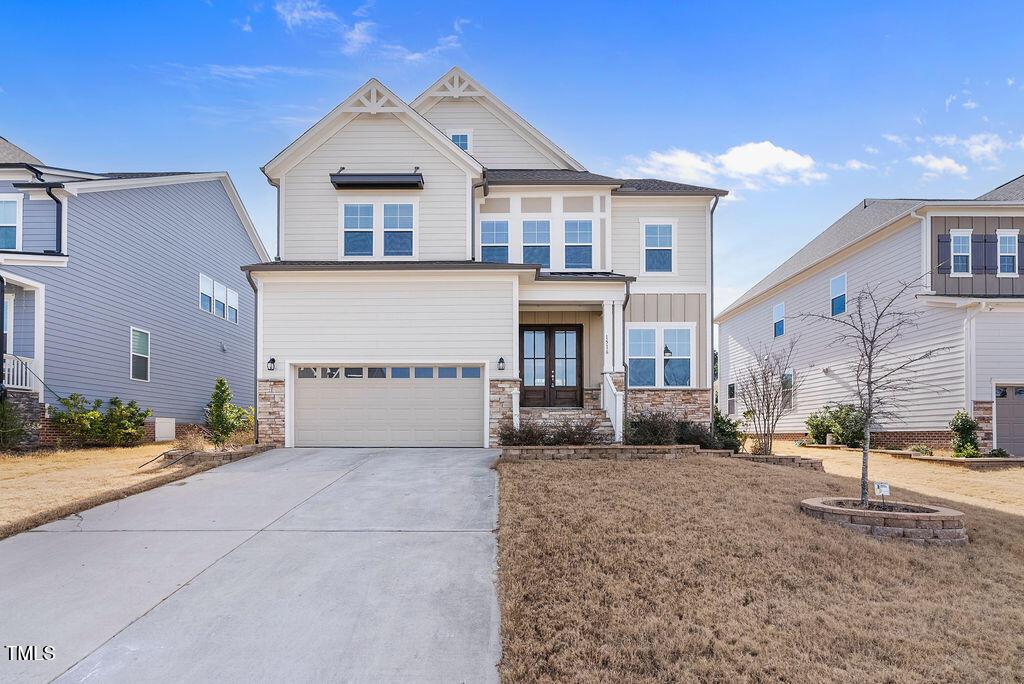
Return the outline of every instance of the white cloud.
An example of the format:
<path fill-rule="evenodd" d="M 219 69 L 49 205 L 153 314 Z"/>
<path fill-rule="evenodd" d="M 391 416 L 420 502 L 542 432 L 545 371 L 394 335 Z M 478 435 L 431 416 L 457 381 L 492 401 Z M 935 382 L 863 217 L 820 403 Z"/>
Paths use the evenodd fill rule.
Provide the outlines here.
<path fill-rule="evenodd" d="M 1006 82 L 1009 87 L 1013 87 L 1016 81 L 1017 80 L 1013 77 L 1007 77 Z"/>
<path fill-rule="evenodd" d="M 375 4 L 375 0 L 367 0 L 365 2 L 352 12 L 353 16 L 361 17 L 365 17 L 369 16 L 369 12 Z"/>
<path fill-rule="evenodd" d="M 190 66 L 177 63 L 168 63 L 159 70 L 170 69 L 174 79 L 182 83 L 193 84 L 200 82 L 213 81 L 229 82 L 239 84 L 252 84 L 269 78 L 281 76 L 292 77 L 300 77 L 313 76 L 324 72 L 320 70 L 278 65 L 232 65 L 210 64 L 195 66 Z"/>
<path fill-rule="evenodd" d="M 963 102 L 961 106 L 965 109 L 970 110 L 976 109 L 979 106 L 977 102 L 970 98 Z"/>
<path fill-rule="evenodd" d="M 744 189 L 758 190 L 770 185 L 781 186 L 797 182 L 808 184 L 824 180 L 827 176 L 811 156 L 778 146 L 769 141 L 747 143 L 732 147 L 721 154 L 698 153 L 675 148 L 664 151 L 653 151 L 643 158 L 630 157 L 626 160 L 627 166 L 621 173 L 627 176 L 653 176 L 690 183 L 707 184 L 723 179 L 738 181 Z"/>
<path fill-rule="evenodd" d="M 380 45 L 385 55 L 402 61 L 415 63 L 425 61 L 447 51 L 457 48 L 461 46 L 457 35 L 453 34 L 439 38 L 436 44 L 430 48 L 420 51 L 414 51 L 402 45 L 396 44 L 392 44 Z"/>
<path fill-rule="evenodd" d="M 462 33 L 465 26 L 471 23 L 471 20 L 462 18 L 456 18 L 453 24 L 453 30 L 457 33 Z"/>
<path fill-rule="evenodd" d="M 967 174 L 967 168 L 950 157 L 937 157 L 929 153 L 925 155 L 919 155 L 908 158 L 910 162 L 925 169 L 923 176 L 926 179 L 934 178 L 944 174 L 963 176 Z"/>
<path fill-rule="evenodd" d="M 1000 155 L 1014 146 L 1005 140 L 998 134 L 985 132 L 972 135 L 964 139 L 954 135 L 933 136 L 932 140 L 936 144 L 947 147 L 961 147 L 972 160 L 977 163 L 988 163 L 995 164 L 999 162 Z"/>
<path fill-rule="evenodd" d="M 901 147 L 906 147 L 906 140 L 901 136 L 895 134 L 887 133 L 882 135 L 882 138 L 888 141 Z"/>
<path fill-rule="evenodd" d="M 280 0 L 274 4 L 274 10 L 289 29 L 293 29 L 308 24 L 314 24 L 337 21 L 335 13 L 321 4 L 320 0 Z"/>
<path fill-rule="evenodd" d="M 856 159 L 850 159 L 841 164 L 832 163 L 828 164 L 829 168 L 836 170 L 846 170 L 855 171 L 872 170 L 876 168 L 875 166 Z"/>
<path fill-rule="evenodd" d="M 243 19 L 235 19 L 234 22 L 239 28 L 242 31 L 248 33 L 254 31 L 251 22 L 251 17 L 247 16 Z"/>
<path fill-rule="evenodd" d="M 957 100 L 957 95 L 952 94 L 946 97 L 945 104 L 945 109 L 948 113 L 951 105 Z"/>
<path fill-rule="evenodd" d="M 874 155 L 879 153 L 879 149 L 876 147 L 868 145 L 864 147 L 865 152 Z"/>
<path fill-rule="evenodd" d="M 352 55 L 360 52 L 375 41 L 373 30 L 375 23 L 371 21 L 358 21 L 354 26 L 343 31 L 343 39 L 342 52 L 348 55 Z"/>

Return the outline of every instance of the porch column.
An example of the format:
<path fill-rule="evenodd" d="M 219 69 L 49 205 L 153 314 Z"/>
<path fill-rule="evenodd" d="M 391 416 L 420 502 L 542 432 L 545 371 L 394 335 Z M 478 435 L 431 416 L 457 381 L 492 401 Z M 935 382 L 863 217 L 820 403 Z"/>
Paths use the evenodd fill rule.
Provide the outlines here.
<path fill-rule="evenodd" d="M 602 304 L 603 344 L 603 372 L 608 373 L 613 371 L 614 317 L 614 312 L 612 300 L 604 300 Z"/>
<path fill-rule="evenodd" d="M 614 319 L 612 324 L 613 328 L 613 364 L 615 372 L 624 372 L 625 369 L 624 364 L 623 327 L 624 316 L 622 301 L 613 302 Z"/>

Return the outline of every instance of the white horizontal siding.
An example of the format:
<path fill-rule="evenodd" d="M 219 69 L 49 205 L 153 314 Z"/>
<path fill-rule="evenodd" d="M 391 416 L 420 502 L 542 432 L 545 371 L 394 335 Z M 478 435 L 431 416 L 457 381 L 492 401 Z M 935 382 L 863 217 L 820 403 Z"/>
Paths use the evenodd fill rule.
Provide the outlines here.
<path fill-rule="evenodd" d="M 470 152 L 480 163 L 489 168 L 560 168 L 557 164 L 544 155 L 517 132 L 508 126 L 475 100 L 446 98 L 442 100 L 423 115 L 443 132 L 472 130 L 472 145 Z"/>
<path fill-rule="evenodd" d="M 839 326 L 825 321 L 799 318 L 803 313 L 828 313 L 830 305 L 829 283 L 833 276 L 846 272 L 849 299 L 868 284 L 891 290 L 902 280 L 912 280 L 920 276 L 920 227 L 913 225 L 879 241 L 824 270 L 781 291 L 777 295 L 742 312 L 720 325 L 720 409 L 726 412 L 727 384 L 740 381 L 754 353 L 773 341 L 772 307 L 779 302 L 786 304 L 785 336 L 773 340 L 776 350 L 796 339 L 796 347 L 792 364 L 799 387 L 795 396 L 795 411 L 782 419 L 778 429 L 785 432 L 804 432 L 806 416 L 831 401 L 854 402 L 853 371 L 854 353 L 834 342 Z M 934 357 L 912 368 L 913 388 L 901 401 L 902 421 L 889 421 L 885 427 L 894 430 L 931 430 L 944 428 L 955 411 L 965 406 L 965 374 L 962 312 L 925 306 L 913 297 L 908 297 L 904 305 L 922 312 L 917 324 L 894 349 L 895 354 L 907 356 L 933 348 L 947 348 Z M 738 400 L 738 411 L 744 409 Z"/>
<path fill-rule="evenodd" d="M 974 398 L 983 401 L 993 401 L 993 383 L 1024 384 L 1024 311 L 999 311 L 978 314 L 975 320 L 974 348 L 975 356 L 975 381 Z"/>
<path fill-rule="evenodd" d="M 507 359 L 507 373 L 512 372 L 515 345 L 514 326 L 516 307 L 514 300 L 514 275 L 502 280 L 396 278 L 337 281 L 308 279 L 289 281 L 269 281 L 262 283 L 263 357 L 278 359 L 277 374 L 261 371 L 261 377 L 281 377 L 288 362 L 345 360 L 395 362 L 456 362 L 485 360 L 493 363 L 500 357 Z"/>
<path fill-rule="evenodd" d="M 695 198 L 673 198 L 651 197 L 626 198 L 613 194 L 611 207 L 612 235 L 611 253 L 613 270 L 619 273 L 637 276 L 637 286 L 665 286 L 665 292 L 675 288 L 695 289 L 707 287 L 707 264 L 708 200 Z M 677 273 L 672 276 L 641 274 L 643 236 L 641 219 L 674 219 L 677 223 L 675 253 Z"/>
<path fill-rule="evenodd" d="M 424 188 L 420 190 L 391 192 L 400 196 L 416 195 L 419 199 L 418 256 L 420 260 L 443 259 L 466 259 L 467 239 L 469 176 L 395 116 L 390 114 L 371 115 L 361 114 L 336 133 L 285 174 L 282 180 L 282 258 L 286 260 L 332 260 L 338 258 L 339 238 L 339 196 L 343 195 L 331 184 L 329 176 L 343 166 L 346 172 L 412 172 L 417 165 L 424 178 Z M 386 196 L 389 192 L 359 191 L 357 195 L 378 194 Z"/>

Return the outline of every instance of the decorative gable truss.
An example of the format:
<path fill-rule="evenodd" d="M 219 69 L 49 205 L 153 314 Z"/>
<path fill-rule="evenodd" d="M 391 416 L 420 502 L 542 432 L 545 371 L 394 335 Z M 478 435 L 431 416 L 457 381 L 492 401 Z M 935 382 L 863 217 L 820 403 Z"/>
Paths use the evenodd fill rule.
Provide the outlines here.
<path fill-rule="evenodd" d="M 429 87 L 410 104 L 420 113 L 425 113 L 445 98 L 459 99 L 464 98 L 471 98 L 487 110 L 560 168 L 586 171 L 584 167 L 564 150 L 549 139 L 459 67 L 454 67 Z"/>

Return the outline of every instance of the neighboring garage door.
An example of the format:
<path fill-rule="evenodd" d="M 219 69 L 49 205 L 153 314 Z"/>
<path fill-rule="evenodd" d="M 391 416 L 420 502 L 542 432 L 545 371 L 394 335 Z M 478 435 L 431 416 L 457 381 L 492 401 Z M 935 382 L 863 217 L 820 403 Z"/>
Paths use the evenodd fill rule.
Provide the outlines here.
<path fill-rule="evenodd" d="M 1024 386 L 997 386 L 995 407 L 996 435 L 997 446 L 1016 456 L 1024 457 Z"/>
<path fill-rule="evenodd" d="M 295 446 L 449 446 L 482 447 L 484 442 L 484 388 L 481 368 L 477 366 L 338 366 L 298 368 L 294 404 Z"/>

